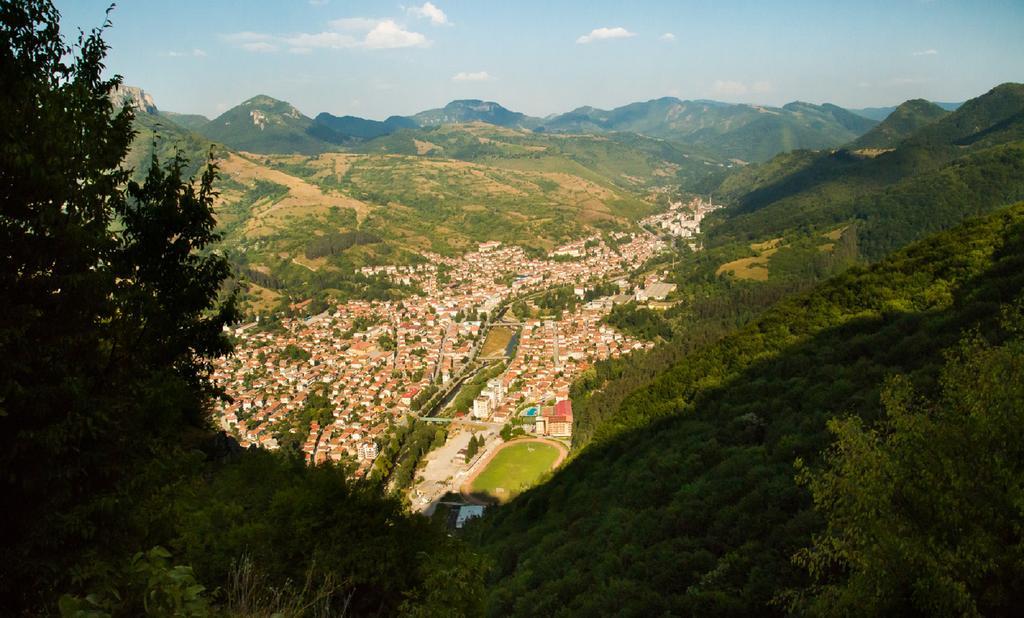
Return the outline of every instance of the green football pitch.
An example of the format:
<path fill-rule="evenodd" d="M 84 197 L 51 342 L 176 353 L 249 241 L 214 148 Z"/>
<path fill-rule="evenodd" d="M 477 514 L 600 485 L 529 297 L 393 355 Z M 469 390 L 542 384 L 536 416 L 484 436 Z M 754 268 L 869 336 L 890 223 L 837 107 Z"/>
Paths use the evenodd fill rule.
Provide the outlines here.
<path fill-rule="evenodd" d="M 507 500 L 535 483 L 542 475 L 550 470 L 559 457 L 560 451 L 554 446 L 538 442 L 510 443 L 499 451 L 472 483 L 471 490 L 475 493 L 485 493 L 501 500 Z"/>

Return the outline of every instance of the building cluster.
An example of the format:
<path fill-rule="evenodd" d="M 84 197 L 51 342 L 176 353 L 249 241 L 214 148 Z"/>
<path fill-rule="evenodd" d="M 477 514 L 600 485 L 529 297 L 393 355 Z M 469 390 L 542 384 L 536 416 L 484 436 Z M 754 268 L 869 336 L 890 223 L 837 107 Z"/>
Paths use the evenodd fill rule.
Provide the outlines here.
<path fill-rule="evenodd" d="M 642 219 L 641 224 L 649 228 L 659 229 L 673 236 L 688 239 L 697 235 L 700 231 L 701 222 L 708 213 L 721 207 L 699 197 L 694 197 L 688 202 L 670 202 L 667 211 Z"/>
<path fill-rule="evenodd" d="M 572 417 L 569 393 L 572 382 L 596 361 L 620 356 L 629 352 L 650 347 L 650 343 L 637 340 L 603 323 L 602 319 L 612 306 L 604 299 L 597 299 L 563 315 L 561 319 L 529 319 L 519 323 L 520 335 L 516 353 L 503 373 L 490 381 L 473 403 L 472 416 L 478 419 L 504 422 L 517 413 L 522 424 L 540 434 L 561 437 L 571 437 Z M 546 416 L 557 417 L 546 424 L 541 419 Z"/>
<path fill-rule="evenodd" d="M 364 274 L 384 276 L 424 292 L 398 301 L 348 301 L 313 317 L 262 320 L 234 329 L 238 342 L 234 354 L 217 360 L 212 378 L 232 398 L 217 405 L 217 421 L 244 444 L 274 449 L 289 444 L 299 447 L 311 462 L 348 459 L 358 462 L 358 473 L 365 473 L 379 453 L 378 448 L 390 426 L 417 412 L 418 395 L 462 375 L 480 347 L 489 318 L 511 300 L 551 287 L 604 280 L 640 266 L 666 247 L 650 234 L 616 234 L 607 242 L 596 236 L 555 249 L 556 258 L 530 258 L 523 249 L 494 242 L 482 243 L 476 251 L 458 258 L 427 254 L 428 263 L 364 268 Z M 567 400 L 570 381 L 590 363 L 644 346 L 600 323 L 608 308 L 594 301 L 559 320 L 528 320 L 522 324 L 518 352 L 502 375 L 490 381 L 473 404 L 472 414 L 479 418 L 506 419 L 522 401 L 558 402 Z M 325 400 L 329 409 L 326 417 L 314 408 Z"/>

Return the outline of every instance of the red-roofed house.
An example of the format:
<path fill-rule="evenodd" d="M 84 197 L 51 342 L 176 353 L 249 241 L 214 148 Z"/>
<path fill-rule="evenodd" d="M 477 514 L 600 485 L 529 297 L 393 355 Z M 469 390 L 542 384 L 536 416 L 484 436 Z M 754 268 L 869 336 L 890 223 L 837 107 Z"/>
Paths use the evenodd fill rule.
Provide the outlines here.
<path fill-rule="evenodd" d="M 536 418 L 535 423 L 536 432 L 543 435 L 547 435 L 555 437 L 571 437 L 572 433 L 573 417 L 571 401 L 567 399 L 557 402 L 554 407 L 546 407 L 542 408 L 540 416 Z"/>

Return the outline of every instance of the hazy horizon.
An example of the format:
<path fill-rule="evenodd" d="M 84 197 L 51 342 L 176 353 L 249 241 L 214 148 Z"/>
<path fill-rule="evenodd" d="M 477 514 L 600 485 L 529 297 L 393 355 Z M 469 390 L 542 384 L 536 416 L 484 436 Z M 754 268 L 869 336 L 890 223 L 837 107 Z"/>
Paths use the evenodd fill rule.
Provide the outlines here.
<path fill-rule="evenodd" d="M 212 117 L 259 93 L 288 101 L 310 117 L 322 111 L 379 119 L 440 107 L 457 98 L 495 101 L 510 109 L 541 118 L 587 105 L 606 109 L 665 96 L 778 106 L 796 100 L 855 108 L 894 106 L 912 97 L 954 103 L 974 97 L 1005 81 L 1024 81 L 1024 46 L 1017 27 L 1024 22 L 1024 4 L 1001 1 L 980 6 L 961 2 L 913 0 L 897 3 L 865 2 L 826 9 L 807 2 L 770 6 L 748 2 L 645 2 L 623 7 L 611 2 L 549 4 L 531 1 L 512 5 L 438 0 L 410 5 L 314 0 L 283 6 L 270 2 L 220 2 L 213 6 L 190 0 L 170 5 L 136 2 L 119 5 L 110 16 L 108 71 L 151 93 L 161 109 Z M 107 0 L 59 1 L 65 32 L 96 27 L 103 22 Z"/>

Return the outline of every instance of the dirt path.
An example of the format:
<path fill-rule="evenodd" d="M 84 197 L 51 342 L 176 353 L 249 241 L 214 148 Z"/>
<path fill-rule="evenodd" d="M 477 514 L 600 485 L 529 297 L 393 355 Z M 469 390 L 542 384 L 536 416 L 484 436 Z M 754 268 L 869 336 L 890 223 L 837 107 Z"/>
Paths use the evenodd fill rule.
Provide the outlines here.
<path fill-rule="evenodd" d="M 522 438 L 506 442 L 498 448 L 492 450 L 482 459 L 475 464 L 470 474 L 461 486 L 460 491 L 462 497 L 472 504 L 490 504 L 480 500 L 472 495 L 472 484 L 482 471 L 487 467 L 497 454 L 507 446 L 525 443 L 543 443 L 554 447 L 560 452 L 550 470 L 555 470 L 564 462 L 568 455 L 568 448 L 560 442 L 544 438 Z"/>

